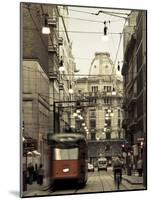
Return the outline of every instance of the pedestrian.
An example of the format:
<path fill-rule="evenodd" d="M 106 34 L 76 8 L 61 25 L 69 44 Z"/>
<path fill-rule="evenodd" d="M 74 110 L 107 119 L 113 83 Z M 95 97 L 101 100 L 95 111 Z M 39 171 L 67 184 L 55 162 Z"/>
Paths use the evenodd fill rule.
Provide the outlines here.
<path fill-rule="evenodd" d="M 37 183 L 41 185 L 43 185 L 44 172 L 43 165 L 41 163 L 38 170 L 38 179 Z"/>
<path fill-rule="evenodd" d="M 139 176 L 141 177 L 143 172 L 143 162 L 141 158 L 137 161 L 137 168 Z"/>
<path fill-rule="evenodd" d="M 34 168 L 32 163 L 29 163 L 27 170 L 28 170 L 28 183 L 31 185 L 33 181 Z"/>
<path fill-rule="evenodd" d="M 120 173 L 120 183 L 122 180 L 122 164 L 120 155 L 118 156 L 117 156 L 113 162 L 113 166 L 114 178 L 115 183 L 116 181 L 116 174 L 119 173 Z"/>
<path fill-rule="evenodd" d="M 35 169 L 33 173 L 33 181 L 37 181 L 38 168 L 37 164 L 35 164 L 35 168 L 33 169 Z"/>

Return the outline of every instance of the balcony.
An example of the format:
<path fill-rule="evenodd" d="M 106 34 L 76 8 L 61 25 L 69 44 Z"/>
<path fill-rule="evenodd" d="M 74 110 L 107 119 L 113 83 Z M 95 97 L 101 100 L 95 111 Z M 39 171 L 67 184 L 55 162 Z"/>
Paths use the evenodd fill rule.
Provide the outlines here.
<path fill-rule="evenodd" d="M 57 80 L 58 79 L 58 75 L 57 72 L 49 72 L 49 80 Z"/>
<path fill-rule="evenodd" d="M 57 22 L 56 18 L 48 18 L 48 25 L 56 28 L 57 26 Z"/>
<path fill-rule="evenodd" d="M 60 37 L 58 39 L 58 45 L 62 46 L 63 44 L 63 39 L 64 38 Z"/>
<path fill-rule="evenodd" d="M 63 83 L 59 83 L 59 90 L 64 90 L 64 84 Z"/>
<path fill-rule="evenodd" d="M 53 53 L 57 53 L 57 45 L 53 44 L 55 45 L 50 44 L 49 46 L 48 44 L 48 52 Z"/>

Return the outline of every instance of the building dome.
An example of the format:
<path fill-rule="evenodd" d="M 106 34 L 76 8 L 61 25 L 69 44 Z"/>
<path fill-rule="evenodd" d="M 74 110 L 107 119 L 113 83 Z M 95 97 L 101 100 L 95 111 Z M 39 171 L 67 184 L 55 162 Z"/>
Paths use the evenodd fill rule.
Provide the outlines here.
<path fill-rule="evenodd" d="M 89 71 L 89 75 L 93 76 L 94 74 L 94 76 L 97 75 L 112 75 L 113 73 L 113 63 L 110 57 L 110 54 L 107 52 L 97 52 L 96 51 L 95 56 L 92 62 L 91 63 L 90 69 Z"/>

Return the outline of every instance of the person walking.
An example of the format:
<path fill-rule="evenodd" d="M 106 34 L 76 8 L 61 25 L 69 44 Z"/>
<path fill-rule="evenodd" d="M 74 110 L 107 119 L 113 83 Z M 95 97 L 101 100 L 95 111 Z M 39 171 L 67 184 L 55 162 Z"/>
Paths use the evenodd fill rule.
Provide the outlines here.
<path fill-rule="evenodd" d="M 120 183 L 122 180 L 122 168 L 123 166 L 121 161 L 121 157 L 119 156 L 117 156 L 113 162 L 113 166 L 114 178 L 114 182 L 116 182 L 116 174 L 119 173 L 120 175 Z"/>
<path fill-rule="evenodd" d="M 29 163 L 27 170 L 28 170 L 28 183 L 31 185 L 33 181 L 33 178 L 34 168 L 32 163 Z"/>
<path fill-rule="evenodd" d="M 141 158 L 137 161 L 137 168 L 139 176 L 141 177 L 143 172 L 143 162 Z"/>
<path fill-rule="evenodd" d="M 41 185 L 43 185 L 44 172 L 43 165 L 41 163 L 38 170 L 38 179 L 37 183 Z"/>

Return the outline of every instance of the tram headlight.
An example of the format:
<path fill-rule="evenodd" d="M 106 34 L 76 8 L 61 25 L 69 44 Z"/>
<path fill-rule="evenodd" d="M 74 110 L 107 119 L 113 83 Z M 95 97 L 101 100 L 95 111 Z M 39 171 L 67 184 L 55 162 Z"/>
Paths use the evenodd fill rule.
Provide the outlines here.
<path fill-rule="evenodd" d="M 63 171 L 64 172 L 66 173 L 69 172 L 69 168 L 64 168 Z"/>

